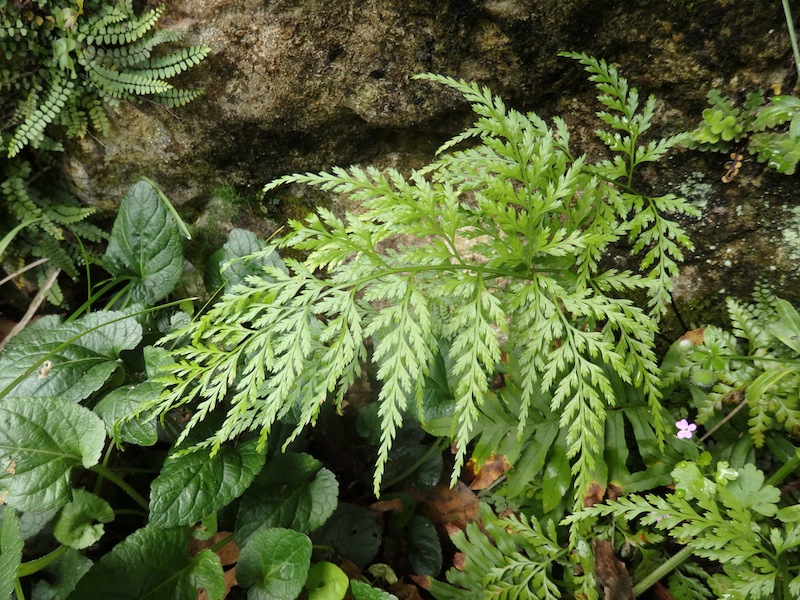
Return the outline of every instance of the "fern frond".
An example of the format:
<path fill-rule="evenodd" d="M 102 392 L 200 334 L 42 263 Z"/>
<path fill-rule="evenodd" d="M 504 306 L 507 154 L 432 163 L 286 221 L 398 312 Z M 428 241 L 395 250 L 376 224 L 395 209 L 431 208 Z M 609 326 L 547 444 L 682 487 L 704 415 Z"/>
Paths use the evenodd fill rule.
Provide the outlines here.
<path fill-rule="evenodd" d="M 56 119 L 56 117 L 65 105 L 74 87 L 73 82 L 63 75 L 59 75 L 52 80 L 47 97 L 41 103 L 37 103 L 36 109 L 26 116 L 24 120 L 17 129 L 9 145 L 8 152 L 8 158 L 16 156 L 22 148 L 29 144 L 35 146 L 42 140 L 45 128 Z"/>

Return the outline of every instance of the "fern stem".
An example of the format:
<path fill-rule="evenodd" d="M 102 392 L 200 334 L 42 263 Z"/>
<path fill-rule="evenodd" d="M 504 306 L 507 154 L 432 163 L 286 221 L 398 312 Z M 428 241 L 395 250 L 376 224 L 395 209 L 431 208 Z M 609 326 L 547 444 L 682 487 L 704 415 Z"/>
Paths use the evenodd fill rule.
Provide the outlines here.
<path fill-rule="evenodd" d="M 634 595 L 638 597 L 653 586 L 657 582 L 675 569 L 688 559 L 692 554 L 692 547 L 686 546 L 650 573 L 634 586 Z"/>
<path fill-rule="evenodd" d="M 661 579 L 678 567 L 692 555 L 692 549 L 687 546 L 674 555 L 653 571 L 650 573 L 634 586 L 634 595 L 638 597 L 653 586 Z"/>
<path fill-rule="evenodd" d="M 795 32 L 793 20 L 788 0 L 782 0 L 782 4 L 783 8 L 788 32 L 793 53 L 798 78 L 800 79 L 800 49 L 799 51 Z"/>
<path fill-rule="evenodd" d="M 800 452 L 795 452 L 795 455 L 766 480 L 766 485 L 776 486 L 782 482 L 784 478 L 796 469 L 800 464 Z"/>
<path fill-rule="evenodd" d="M 145 510 L 149 510 L 149 505 L 146 499 L 142 496 L 131 486 L 121 478 L 101 464 L 97 464 L 88 469 L 107 479 L 124 491 L 138 504 Z"/>

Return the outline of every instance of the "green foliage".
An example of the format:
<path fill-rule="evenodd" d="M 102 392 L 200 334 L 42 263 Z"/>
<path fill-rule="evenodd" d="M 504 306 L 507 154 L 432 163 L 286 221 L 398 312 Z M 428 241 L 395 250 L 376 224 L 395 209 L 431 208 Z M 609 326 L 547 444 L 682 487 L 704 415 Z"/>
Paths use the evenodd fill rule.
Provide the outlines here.
<path fill-rule="evenodd" d="M 263 274 L 251 276 L 173 338 L 187 336 L 192 344 L 174 349 L 176 360 L 159 380 L 168 388 L 161 398 L 141 408 L 163 414 L 187 404 L 195 409 L 180 440 L 217 407 L 229 406 L 225 423 L 201 445 L 215 450 L 246 431 L 260 430 L 262 446 L 276 422 L 286 419 L 297 425 L 289 441 L 315 420 L 331 392 L 337 406 L 367 360 L 370 340 L 378 369 L 381 434 L 374 485 L 377 494 L 394 438 L 409 413 L 424 421 L 426 382 L 440 347 L 452 391 L 450 436 L 456 441 L 454 480 L 463 463 L 493 377 L 505 350 L 519 350 L 521 402 L 516 416 L 523 435 L 536 395 L 543 393 L 551 411 L 559 413 L 559 429 L 565 431 L 563 464 L 577 477 L 576 496 L 583 495 L 601 459 L 606 410 L 617 401 L 608 373 L 640 389 L 650 410 L 657 441 L 662 444 L 665 429 L 653 337 L 688 239 L 671 214 L 697 214 L 682 198 L 638 195 L 631 186 L 636 167 L 659 158 L 680 140 L 679 136 L 640 143 L 649 126 L 656 101 L 651 97 L 640 110 L 638 94 L 613 67 L 584 55 L 568 55 L 582 62 L 601 91 L 600 102 L 610 111 L 598 114 L 611 130 L 598 133 L 614 156 L 593 165 L 571 153 L 566 123 L 555 118 L 553 130 L 534 113 L 520 114 L 480 86 L 430 74 L 420 78 L 457 89 L 479 115 L 475 125 L 442 146 L 438 160 L 411 175 L 354 167 L 325 173 L 286 176 L 268 185 L 265 192 L 288 183 L 310 184 L 360 203 L 360 211 L 340 217 L 322 208 L 304 222 L 291 221 L 292 231 L 276 245 L 308 253 L 305 260 L 286 259 L 288 270 L 266 265 Z M 630 240 L 644 274 L 602 266 L 612 243 Z M 650 299 L 645 310 L 625 296 L 641 292 Z M 465 149 L 454 149 L 466 141 L 475 142 Z"/>
<path fill-rule="evenodd" d="M 444 587 L 442 583 L 430 589 L 437 600 L 461 597 L 480 598 L 502 598 L 526 600 L 554 600 L 561 597 L 560 589 L 563 583 L 557 574 L 564 568 L 572 569 L 568 551 L 557 542 L 554 529 L 545 532 L 541 524 L 533 517 L 529 518 L 511 516 L 500 519 L 483 505 L 482 512 L 482 528 L 473 523 L 451 535 L 451 540 L 464 556 L 464 563 L 457 568 L 451 568 L 446 574 L 451 586 Z"/>
<path fill-rule="evenodd" d="M 776 297 L 764 289 L 757 289 L 752 304 L 746 305 L 732 298 L 725 300 L 733 329 L 729 331 L 710 325 L 703 330 L 701 343 L 695 344 L 687 340 L 677 342 L 671 350 L 667 360 L 669 367 L 664 371 L 668 381 L 681 382 L 689 387 L 693 404 L 697 411 L 696 422 L 710 426 L 722 419 L 730 406 L 731 417 L 738 404 L 747 406 L 749 418 L 744 422 L 733 421 L 743 429 L 747 429 L 756 448 L 763 447 L 770 432 L 796 432 L 800 426 L 800 343 L 800 316 L 790 303 Z"/>
<path fill-rule="evenodd" d="M 800 589 L 800 569 L 795 566 L 800 545 L 800 530 L 794 517 L 797 508 L 777 510 L 781 496 L 778 489 L 765 483 L 764 474 L 751 463 L 740 469 L 733 469 L 721 462 L 717 464 L 715 473 L 709 478 L 696 463 L 682 462 L 672 471 L 676 491 L 660 496 L 651 493 L 645 496 L 633 495 L 583 509 L 565 519 L 565 524 L 596 517 L 609 516 L 618 517 L 627 521 L 638 519 L 639 523 L 667 533 L 670 537 L 689 548 L 695 556 L 721 563 L 722 571 L 711 576 L 708 581 L 714 594 L 734 599 L 757 598 L 794 598 Z"/>
<path fill-rule="evenodd" d="M 95 258 L 83 248 L 84 242 L 97 243 L 106 237 L 100 229 L 85 221 L 96 209 L 80 205 L 59 178 L 60 162 L 52 154 L 61 149 L 64 138 L 83 138 L 91 129 L 103 136 L 110 129 L 105 107 L 118 105 L 123 101 L 149 101 L 176 108 L 200 96 L 200 91 L 175 88 L 167 81 L 203 60 L 210 51 L 206 47 L 173 48 L 182 34 L 154 28 L 165 11 L 163 5 L 136 15 L 132 0 L 109 2 L 98 0 L 41 0 L 20 3 L 0 1 L 0 101 L 5 119 L 0 136 L 0 145 L 8 157 L 0 168 L 0 190 L 3 198 L 0 208 L 0 237 L 24 222 L 29 225 L 3 258 L 7 271 L 16 270 L 27 257 L 46 258 L 74 279 L 78 276 L 78 265 Z"/>
<path fill-rule="evenodd" d="M 756 156 L 757 160 L 780 173 L 789 175 L 794 174 L 800 153 L 800 99 L 790 95 L 779 95 L 771 97 L 769 103 L 765 104 L 764 96 L 759 92 L 750 93 L 741 108 L 736 106 L 732 100 L 713 88 L 707 95 L 710 107 L 703 111 L 703 120 L 697 128 L 688 135 L 688 147 L 727 153 L 746 144 L 749 154 Z"/>

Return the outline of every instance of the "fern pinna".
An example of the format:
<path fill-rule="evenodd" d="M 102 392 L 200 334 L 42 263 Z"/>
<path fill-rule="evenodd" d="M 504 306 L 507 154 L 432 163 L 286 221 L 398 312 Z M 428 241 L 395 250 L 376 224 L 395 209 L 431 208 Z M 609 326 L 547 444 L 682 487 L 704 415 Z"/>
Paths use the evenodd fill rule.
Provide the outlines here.
<path fill-rule="evenodd" d="M 494 373 L 509 350 L 519 356 L 517 434 L 524 437 L 532 407 L 544 393 L 565 434 L 564 450 L 573 467 L 576 497 L 581 498 L 601 467 L 606 412 L 617 401 L 608 373 L 643 391 L 660 441 L 665 432 L 653 338 L 676 265 L 689 241 L 670 213 L 695 213 L 681 198 L 639 196 L 631 186 L 636 166 L 659 158 L 678 140 L 677 136 L 641 145 L 638 136 L 649 127 L 654 105 L 652 97 L 638 113 L 638 95 L 611 66 L 585 55 L 571 55 L 585 65 L 602 92 L 599 100 L 612 111 L 599 114 L 616 132 L 600 135 L 616 156 L 595 165 L 571 153 L 566 122 L 557 118 L 552 129 L 538 116 L 509 109 L 485 87 L 437 75 L 421 75 L 417 79 L 451 87 L 463 94 L 479 117 L 473 126 L 441 147 L 437 161 L 405 177 L 395 170 L 336 168 L 328 173 L 288 175 L 265 186 L 266 193 L 286 183 L 311 185 L 344 197 L 359 210 L 341 216 L 321 207 L 304 222 L 290 221 L 291 232 L 274 245 L 305 253 L 305 260 L 286 259 L 285 268 L 272 267 L 238 287 L 174 337 L 192 341 L 174 350 L 175 362 L 164 375 L 165 394 L 139 410 L 163 413 L 189 403 L 195 408 L 182 438 L 213 410 L 228 411 L 222 427 L 201 445 L 217 450 L 223 442 L 250 430 L 260 430 L 263 445 L 277 419 L 295 423 L 295 435 L 315 421 L 321 406 L 331 395 L 338 405 L 369 356 L 378 366 L 381 437 L 374 480 L 377 495 L 392 442 L 406 414 L 425 420 L 426 378 L 435 360 L 443 359 L 452 393 L 450 435 L 455 441 L 454 480 L 464 463 Z M 613 243 L 628 238 L 643 255 L 640 274 L 603 265 Z M 650 296 L 649 307 L 639 307 L 625 295 L 634 292 Z"/>

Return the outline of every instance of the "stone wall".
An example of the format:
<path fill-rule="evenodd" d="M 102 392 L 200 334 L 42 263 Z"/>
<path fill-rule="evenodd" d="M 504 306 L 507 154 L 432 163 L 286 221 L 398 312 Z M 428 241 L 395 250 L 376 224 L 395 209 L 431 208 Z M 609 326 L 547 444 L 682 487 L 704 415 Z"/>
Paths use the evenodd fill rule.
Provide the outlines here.
<path fill-rule="evenodd" d="M 615 63 L 643 95 L 654 93 L 662 102 L 656 121 L 667 132 L 695 127 L 705 103 L 705 93 L 713 86 L 738 96 L 779 83 L 788 92 L 795 86 L 795 70 L 779 1 L 678 0 L 664 1 L 559 0 L 174 0 L 169 3 L 164 25 L 187 32 L 187 43 L 212 46 L 211 56 L 181 79 L 181 86 L 205 88 L 206 96 L 174 112 L 154 105 L 123 106 L 114 113 L 112 134 L 100 141 L 89 137 L 75 144 L 66 165 L 78 194 L 87 202 L 111 209 L 140 174 L 154 178 L 191 221 L 206 212 L 216 187 L 230 183 L 246 196 L 280 174 L 361 163 L 410 168 L 427 162 L 438 145 L 469 122 L 468 109 L 456 95 L 410 78 L 415 72 L 432 71 L 487 84 L 516 108 L 536 111 L 543 117 L 561 114 L 575 130 L 575 140 L 588 153 L 598 152 L 592 140 L 594 92 L 577 63 L 556 56 L 560 50 L 583 50 Z M 788 294 L 798 296 L 800 212 L 795 178 L 768 173 L 759 163 L 747 162 L 738 180 L 725 186 L 719 181 L 725 157 L 686 151 L 644 174 L 656 191 L 682 193 L 704 207 L 704 218 L 691 225 L 698 245 L 678 285 L 682 298 L 698 319 L 720 289 L 741 295 L 751 288 L 755 274 L 763 274 Z M 274 200 L 268 215 L 274 220 L 258 223 L 258 210 L 234 211 L 223 226 L 242 225 L 267 231 L 285 214 L 305 211 L 320 199 L 312 197 L 298 207 L 283 199 Z"/>

